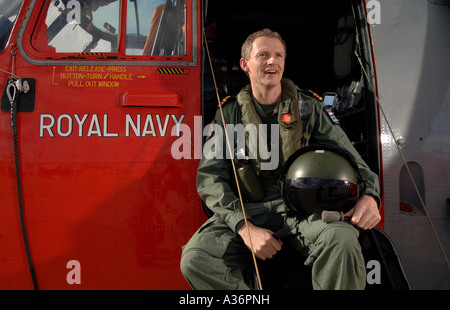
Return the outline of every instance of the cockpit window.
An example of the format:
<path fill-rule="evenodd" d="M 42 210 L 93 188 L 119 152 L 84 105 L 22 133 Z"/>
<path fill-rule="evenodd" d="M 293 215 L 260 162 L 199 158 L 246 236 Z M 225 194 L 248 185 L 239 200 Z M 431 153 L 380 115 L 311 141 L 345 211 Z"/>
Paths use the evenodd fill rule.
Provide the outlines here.
<path fill-rule="evenodd" d="M 166 55 L 177 56 L 186 54 L 186 7 L 185 0 L 129 0 L 127 7 L 127 20 L 126 55 Z"/>
<path fill-rule="evenodd" d="M 47 0 L 40 10 L 34 10 L 30 17 L 33 23 L 26 26 L 24 38 L 29 38 L 30 42 L 24 42 L 25 52 L 33 58 L 42 59 L 46 61 L 54 60 L 95 60 L 138 61 L 191 61 L 193 48 L 192 40 L 196 29 L 192 18 L 197 9 L 195 2 L 191 0 Z"/>
<path fill-rule="evenodd" d="M 53 47 L 57 53 L 83 52 L 87 53 L 96 52 L 118 52 L 118 37 L 120 21 L 120 0 L 99 0 L 95 1 L 81 0 L 52 0 L 48 8 L 47 15 L 45 22 L 47 26 L 48 46 Z"/>
<path fill-rule="evenodd" d="M 9 38 L 10 34 L 15 22 L 20 8 L 24 0 L 0 0 L 0 52 L 3 52 L 5 48 Z"/>

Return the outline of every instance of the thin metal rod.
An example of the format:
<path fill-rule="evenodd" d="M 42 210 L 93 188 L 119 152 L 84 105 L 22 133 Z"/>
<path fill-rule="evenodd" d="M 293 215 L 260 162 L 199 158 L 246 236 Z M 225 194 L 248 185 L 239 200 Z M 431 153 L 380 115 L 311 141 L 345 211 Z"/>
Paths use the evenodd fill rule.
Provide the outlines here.
<path fill-rule="evenodd" d="M 213 67 L 208 45 L 206 37 L 206 34 L 204 34 L 204 38 L 207 54 L 211 69 L 213 80 L 218 102 L 219 109 L 221 114 L 222 122 L 224 127 L 226 140 L 229 152 L 233 170 L 239 198 L 243 213 L 244 221 L 249 239 L 252 256 L 260 291 L 262 289 L 261 280 L 254 250 L 246 213 L 241 192 L 236 169 L 235 163 L 233 159 L 234 158 L 229 138 L 221 102 L 216 80 Z"/>

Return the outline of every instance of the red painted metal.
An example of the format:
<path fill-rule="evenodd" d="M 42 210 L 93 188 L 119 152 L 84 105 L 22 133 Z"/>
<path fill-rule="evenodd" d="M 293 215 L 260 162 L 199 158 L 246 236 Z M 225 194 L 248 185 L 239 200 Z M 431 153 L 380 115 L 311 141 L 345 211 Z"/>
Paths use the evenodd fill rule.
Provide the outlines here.
<path fill-rule="evenodd" d="M 187 56 L 132 57 L 120 51 L 124 44 L 124 35 L 120 36 L 118 53 L 106 53 L 104 59 L 87 56 L 81 59 L 69 53 L 57 53 L 47 45 L 44 14 L 50 1 L 35 1 L 25 0 L 6 48 L 0 55 L 0 68 L 23 78 L 36 78 L 35 111 L 18 113 L 18 125 L 24 208 L 30 248 L 39 288 L 44 289 L 184 289 L 189 288 L 179 269 L 181 248 L 205 219 L 195 187 L 195 179 L 198 162 L 195 158 L 174 160 L 170 148 L 179 137 L 172 134 L 177 122 L 194 129 L 194 116 L 201 116 L 201 87 L 200 48 L 191 48 L 201 45 L 201 36 L 193 32 L 201 30 L 200 13 L 193 14 L 193 3 L 200 9 L 200 0 L 187 1 Z M 20 226 L 10 113 L 1 111 L 0 119 L 0 289 L 32 289 Z M 159 75 L 157 69 L 163 67 L 166 61 L 172 67 L 185 68 L 185 75 Z M 2 89 L 10 76 L 2 71 L 0 75 Z M 69 284 L 76 271 L 82 284 Z M 126 17 L 125 4 L 123 0 L 121 20 L 124 25 Z M 79 270 L 69 263 L 74 260 L 79 263 Z"/>

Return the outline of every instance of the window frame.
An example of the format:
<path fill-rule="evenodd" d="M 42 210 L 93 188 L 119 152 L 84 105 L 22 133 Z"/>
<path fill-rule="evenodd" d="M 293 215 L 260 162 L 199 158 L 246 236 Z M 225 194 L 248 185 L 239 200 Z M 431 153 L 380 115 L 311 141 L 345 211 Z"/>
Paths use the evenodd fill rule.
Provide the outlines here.
<path fill-rule="evenodd" d="M 9 20 L 10 24 L 7 31 L 5 32 L 4 33 L 1 39 L 6 39 L 2 42 L 0 42 L 0 54 L 2 54 L 6 49 L 11 39 L 11 35 L 18 21 L 19 14 L 23 5 L 25 0 L 15 0 L 15 1 L 12 6 L 17 5 L 17 9 L 15 17 L 15 18 L 12 22 L 9 18 L 12 16 L 2 16 L 6 19 L 4 20 Z M 2 25 L 4 27 L 8 25 Z M 1 12 L 4 13 L 6 12 Z"/>
<path fill-rule="evenodd" d="M 33 43 L 35 31 L 41 31 L 46 26 L 45 22 L 48 8 L 51 3 L 51 0 L 47 0 L 40 4 L 35 1 L 31 3 L 26 14 L 24 25 L 19 32 L 18 43 L 18 48 L 21 54 L 28 62 L 38 65 L 74 65 L 79 62 L 85 65 L 118 65 L 141 66 L 196 66 L 198 49 L 197 45 L 198 35 L 198 28 L 197 24 L 198 12 L 198 5 L 196 0 L 186 0 L 186 55 L 126 55 L 126 34 L 127 0 L 120 0 L 120 27 L 118 31 L 118 51 L 110 53 L 101 53 L 100 57 L 81 55 L 77 52 L 71 53 L 58 53 L 55 51 L 39 51 L 34 48 L 43 42 Z M 39 10 L 34 7 L 38 5 L 42 5 Z"/>

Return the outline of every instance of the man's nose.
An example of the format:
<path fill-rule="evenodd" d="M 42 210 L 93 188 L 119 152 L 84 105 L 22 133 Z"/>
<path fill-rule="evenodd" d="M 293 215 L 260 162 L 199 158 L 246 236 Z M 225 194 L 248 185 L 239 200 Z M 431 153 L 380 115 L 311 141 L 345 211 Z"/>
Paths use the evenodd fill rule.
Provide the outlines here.
<path fill-rule="evenodd" d="M 279 62 L 279 60 L 276 55 L 272 55 L 268 58 L 267 62 L 269 65 L 272 64 L 277 64 L 275 63 Z"/>

